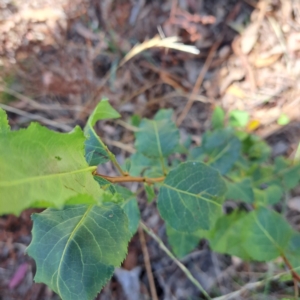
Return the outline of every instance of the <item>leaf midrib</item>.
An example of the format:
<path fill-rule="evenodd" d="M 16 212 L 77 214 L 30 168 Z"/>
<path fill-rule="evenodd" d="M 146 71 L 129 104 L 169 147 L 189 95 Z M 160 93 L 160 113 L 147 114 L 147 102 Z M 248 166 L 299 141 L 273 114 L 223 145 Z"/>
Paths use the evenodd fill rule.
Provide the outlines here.
<path fill-rule="evenodd" d="M 51 179 L 56 177 L 60 177 L 67 176 L 80 173 L 91 171 L 91 172 L 97 169 L 97 166 L 92 166 L 83 169 L 65 172 L 61 173 L 49 174 L 38 176 L 28 177 L 21 179 L 9 181 L 4 181 L 0 182 L 0 187 L 8 187 L 31 182 L 44 180 Z"/>
<path fill-rule="evenodd" d="M 176 191 L 177 193 L 181 193 L 186 194 L 190 196 L 196 197 L 197 198 L 202 199 L 207 202 L 214 204 L 217 206 L 222 207 L 222 205 L 217 202 L 214 201 L 209 199 L 202 196 L 202 193 L 206 192 L 204 191 L 198 194 L 194 194 L 187 191 L 181 190 L 180 190 L 165 183 L 163 183 L 162 186 L 167 187 L 165 188 L 170 189 Z"/>
<path fill-rule="evenodd" d="M 157 125 L 155 121 L 152 121 L 153 126 L 155 133 L 159 155 L 159 157 L 162 169 L 165 174 L 165 172 L 164 157 L 162 152 L 161 145 L 160 141 L 159 136 Z"/>
<path fill-rule="evenodd" d="M 80 220 L 71 233 L 70 236 L 67 241 L 62 254 L 61 257 L 57 271 L 57 281 L 56 281 L 58 293 L 61 297 L 62 296 L 59 284 L 59 281 L 61 269 L 64 258 L 65 255 L 68 248 L 69 244 L 73 238 L 73 237 L 78 230 L 81 225 L 84 221 L 88 214 L 94 206 L 95 205 L 90 205 Z"/>
<path fill-rule="evenodd" d="M 283 251 L 276 241 L 273 238 L 262 225 L 259 220 L 257 216 L 257 214 L 254 214 L 255 221 L 258 226 L 263 233 L 272 244 L 273 242 L 273 244 L 277 249 L 280 253 L 283 253 Z"/>

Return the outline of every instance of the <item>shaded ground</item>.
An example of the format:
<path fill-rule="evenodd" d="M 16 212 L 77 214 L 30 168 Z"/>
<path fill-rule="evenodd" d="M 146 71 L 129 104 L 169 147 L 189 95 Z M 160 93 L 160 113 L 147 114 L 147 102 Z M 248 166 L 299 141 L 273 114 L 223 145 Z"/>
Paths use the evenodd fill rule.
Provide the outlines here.
<path fill-rule="evenodd" d="M 132 116 L 151 117 L 162 107 L 173 108 L 183 139 L 190 135 L 195 146 L 201 144 L 201 133 L 208 129 L 211 112 L 215 105 L 220 105 L 227 111 L 237 109 L 249 111 L 251 117 L 248 130 L 267 138 L 272 145 L 274 155 L 284 154 L 293 157 L 297 150 L 300 134 L 300 5 L 299 1 L 285 0 L 263 1 L 239 0 L 117 1 L 76 0 L 69 3 L 67 0 L 53 1 L 0 1 L 0 64 L 1 68 L 0 89 L 0 106 L 8 111 L 13 130 L 27 125 L 34 119 L 55 130 L 68 131 L 76 124 L 83 125 L 92 109 L 102 97 L 108 97 L 113 106 L 122 114 L 122 121 L 101 122 L 98 126 L 98 132 L 121 162 L 133 151 L 133 135 L 129 126 Z M 59 299 L 53 292 L 43 285 L 31 283 L 36 266 L 24 253 L 31 239 L 30 211 L 25 211 L 19 218 L 8 216 L 0 218 L 0 299 Z M 268 272 L 278 273 L 280 262 L 266 264 L 244 263 L 238 259 L 212 253 L 205 241 L 201 241 L 197 249 L 182 260 L 213 297 L 241 289 L 245 284 L 259 280 Z M 197 290 L 160 249 L 154 241 L 147 237 L 147 244 L 158 295 L 162 299 L 200 299 Z M 150 299 L 149 287 L 142 254 L 140 238 L 137 233 L 130 244 L 128 256 L 122 268 L 130 272 L 124 274 L 119 270 L 97 299 L 126 299 L 126 291 L 122 278 L 131 276 L 133 282 L 138 282 L 140 287 L 140 299 Z M 179 36 L 184 43 L 195 46 L 202 51 L 198 55 L 162 48 L 154 48 L 141 52 L 120 66 L 121 59 L 136 45 L 156 36 L 159 31 L 167 36 Z M 279 299 L 293 295 L 293 282 L 275 283 L 242 297 L 244 299 Z M 160 236 L 165 240 L 165 229 L 154 204 L 149 205 L 141 197 L 140 204 L 143 220 Z M 299 228 L 299 208 L 290 209 L 289 218 L 294 227 Z M 285 127 L 277 123 L 280 118 L 289 118 L 289 125 Z M 15 273 L 21 280 L 17 286 L 11 282 Z M 114 172 L 111 166 L 107 164 L 105 172 L 109 175 Z"/>

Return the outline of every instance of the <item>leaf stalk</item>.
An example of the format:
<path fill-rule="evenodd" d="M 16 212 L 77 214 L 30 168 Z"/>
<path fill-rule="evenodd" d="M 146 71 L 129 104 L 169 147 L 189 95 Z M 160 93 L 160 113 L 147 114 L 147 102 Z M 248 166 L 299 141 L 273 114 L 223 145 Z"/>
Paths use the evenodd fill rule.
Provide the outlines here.
<path fill-rule="evenodd" d="M 128 175 L 121 176 L 117 176 L 113 177 L 114 176 L 109 176 L 98 173 L 95 171 L 93 174 L 93 175 L 101 177 L 107 180 L 112 183 L 116 183 L 135 182 L 140 182 L 144 183 L 153 184 L 158 182 L 162 182 L 166 179 L 165 178 L 164 176 L 155 178 L 143 177 L 136 177 Z"/>
<path fill-rule="evenodd" d="M 161 239 L 150 229 L 143 223 L 141 221 L 140 224 L 141 228 L 157 242 L 162 250 L 171 258 L 174 262 L 185 274 L 189 279 L 199 290 L 206 298 L 206 299 L 211 300 L 211 298 L 205 290 L 201 285 L 186 267 L 179 261 L 165 245 Z"/>

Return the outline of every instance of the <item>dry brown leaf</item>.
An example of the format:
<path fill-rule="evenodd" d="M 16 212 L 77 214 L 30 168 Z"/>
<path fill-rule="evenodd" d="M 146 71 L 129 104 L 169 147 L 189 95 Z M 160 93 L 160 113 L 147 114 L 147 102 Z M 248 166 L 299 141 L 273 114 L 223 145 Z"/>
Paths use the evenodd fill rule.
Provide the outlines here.
<path fill-rule="evenodd" d="M 295 197 L 289 200 L 288 203 L 288 207 L 293 210 L 295 210 L 299 212 L 300 212 L 300 196 L 296 196 L 298 197 Z"/>
<path fill-rule="evenodd" d="M 76 32 L 84 38 L 88 40 L 98 40 L 100 39 L 100 35 L 95 33 L 88 28 L 86 27 L 82 24 L 78 22 L 79 23 L 76 23 L 74 27 L 75 27 Z"/>
<path fill-rule="evenodd" d="M 258 23 L 254 23 L 252 24 L 251 24 L 246 28 L 241 37 L 241 50 L 243 54 L 249 54 L 253 48 L 256 43 L 258 38 L 258 33 L 259 25 Z"/>
<path fill-rule="evenodd" d="M 52 21 L 56 21 L 60 19 L 64 19 L 65 18 L 65 14 L 63 10 L 61 9 L 48 8 L 46 7 L 47 8 L 37 9 L 27 9 L 20 13 L 22 19 L 35 21 L 36 22 L 42 22 L 51 20 Z"/>
<path fill-rule="evenodd" d="M 289 51 L 289 52 L 293 53 L 299 51 L 300 49 L 300 33 L 293 33 L 289 35 L 287 41 L 287 47 Z"/>
<path fill-rule="evenodd" d="M 229 94 L 237 97 L 241 99 L 244 99 L 246 96 L 245 92 L 238 86 L 234 84 L 233 84 L 229 86 L 226 91 L 226 94 Z"/>
<path fill-rule="evenodd" d="M 281 56 L 283 54 L 275 54 L 268 57 L 259 57 L 254 61 L 253 65 L 258 68 L 261 68 L 270 66 L 276 62 Z"/>
<path fill-rule="evenodd" d="M 220 84 L 220 92 L 222 95 L 225 91 L 226 93 L 227 88 L 236 81 L 239 81 L 245 77 L 245 70 L 242 68 L 232 68 L 228 71 L 230 71 L 227 76 L 223 79 L 222 80 Z"/>

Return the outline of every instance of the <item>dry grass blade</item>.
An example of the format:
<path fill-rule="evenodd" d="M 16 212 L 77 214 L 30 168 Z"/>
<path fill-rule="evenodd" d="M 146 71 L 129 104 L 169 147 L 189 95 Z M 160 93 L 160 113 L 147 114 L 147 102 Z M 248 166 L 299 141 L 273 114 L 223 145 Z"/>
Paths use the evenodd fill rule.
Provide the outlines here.
<path fill-rule="evenodd" d="M 29 113 L 7 105 L 3 104 L 0 103 L 0 107 L 7 111 L 26 117 L 31 120 L 39 121 L 40 122 L 46 125 L 54 127 L 62 130 L 67 132 L 72 130 L 73 128 L 67 125 L 61 124 L 52 120 L 47 119 L 41 116 Z"/>
<path fill-rule="evenodd" d="M 61 104 L 54 105 L 56 104 L 52 105 L 41 104 L 38 102 L 30 98 L 11 89 L 0 85 L 0 92 L 3 92 L 8 94 L 30 105 L 36 109 L 41 110 L 47 110 L 45 111 L 52 110 L 57 110 L 62 111 L 60 110 L 77 111 L 81 111 L 83 110 L 79 107 L 73 107 L 66 105 L 59 105 Z"/>
<path fill-rule="evenodd" d="M 131 145 L 122 143 L 123 142 L 115 141 L 111 140 L 107 138 L 104 139 L 104 140 L 107 145 L 114 146 L 123 150 L 127 152 L 132 154 L 136 152 L 136 151 Z"/>
<path fill-rule="evenodd" d="M 290 269 L 289 271 L 278 274 L 268 278 L 266 278 L 262 280 L 254 282 L 251 282 L 245 285 L 240 289 L 238 290 L 222 296 L 211 299 L 214 300 L 222 300 L 241 299 L 245 299 L 245 293 L 251 291 L 252 291 L 264 286 L 267 282 L 271 280 L 274 281 L 278 280 L 283 276 L 284 276 L 290 272 Z M 299 267 L 295 268 L 294 267 L 293 271 L 299 270 Z"/>
<path fill-rule="evenodd" d="M 165 245 L 161 239 L 150 229 L 144 224 L 145 223 L 140 222 L 140 225 L 143 230 L 149 235 L 158 243 L 160 247 L 184 273 L 189 279 L 199 290 L 205 297 L 206 299 L 211 300 L 211 298 L 206 291 L 202 286 L 187 268 L 179 261 Z"/>
<path fill-rule="evenodd" d="M 151 48 L 157 48 L 161 47 L 169 49 L 174 49 L 176 50 L 193 54 L 199 54 L 200 50 L 193 46 L 183 44 L 179 42 L 179 37 L 172 37 L 162 38 L 158 35 L 151 39 L 133 47 L 121 61 L 119 65 L 117 66 L 116 70 L 123 66 L 127 62 L 135 56 L 144 51 Z M 104 78 L 103 78 L 102 82 L 99 87 L 95 92 L 94 96 L 85 104 L 79 117 L 79 119 L 83 119 L 85 117 L 86 113 L 85 113 L 94 101 L 99 98 L 99 96 L 103 88 L 111 76 L 111 72 L 108 72 Z"/>
<path fill-rule="evenodd" d="M 166 48 L 178 50 L 183 52 L 187 52 L 193 54 L 198 54 L 201 52 L 194 46 L 186 45 L 179 42 L 179 37 L 171 37 L 163 38 L 163 39 L 159 36 L 157 35 L 151 39 L 135 46 L 134 46 L 122 60 L 119 66 L 125 65 L 124 64 L 135 56 L 144 51 L 151 48 L 161 47 Z"/>

